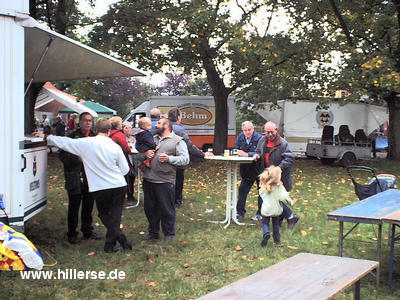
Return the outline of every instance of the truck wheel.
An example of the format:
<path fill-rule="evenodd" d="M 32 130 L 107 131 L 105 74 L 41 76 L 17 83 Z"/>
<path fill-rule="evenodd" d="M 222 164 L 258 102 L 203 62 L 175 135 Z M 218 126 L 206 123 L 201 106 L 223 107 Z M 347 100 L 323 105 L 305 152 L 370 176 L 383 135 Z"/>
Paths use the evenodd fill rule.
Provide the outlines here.
<path fill-rule="evenodd" d="M 346 152 L 343 156 L 341 160 L 340 161 L 340 165 L 344 167 L 346 167 L 350 165 L 354 165 L 356 162 L 356 158 L 354 154 L 350 152 Z"/>
<path fill-rule="evenodd" d="M 330 165 L 334 163 L 335 159 L 333 158 L 320 158 L 322 164 L 326 165 Z"/>

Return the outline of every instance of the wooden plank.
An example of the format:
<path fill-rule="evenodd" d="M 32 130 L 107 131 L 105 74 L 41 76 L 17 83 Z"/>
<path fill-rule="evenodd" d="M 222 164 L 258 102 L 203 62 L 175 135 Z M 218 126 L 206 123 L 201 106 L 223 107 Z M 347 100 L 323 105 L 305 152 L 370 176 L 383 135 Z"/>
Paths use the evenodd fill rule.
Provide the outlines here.
<path fill-rule="evenodd" d="M 356 219 L 358 218 L 368 220 L 377 220 L 381 221 L 385 217 L 390 214 L 400 210 L 400 190 L 396 190 L 392 189 L 375 195 L 349 205 L 327 214 L 328 219 L 338 220 L 339 216 L 342 219 L 349 218 Z"/>
<path fill-rule="evenodd" d="M 379 266 L 378 262 L 365 260 L 312 254 L 305 253 L 301 253 L 231 284 L 199 298 L 203 300 L 218 299 L 274 299 L 327 299 L 334 296 L 347 287 L 351 285 Z"/>
<path fill-rule="evenodd" d="M 400 210 L 398 211 L 396 211 L 388 215 L 383 218 L 382 217 L 382 221 L 389 223 L 400 225 Z"/>

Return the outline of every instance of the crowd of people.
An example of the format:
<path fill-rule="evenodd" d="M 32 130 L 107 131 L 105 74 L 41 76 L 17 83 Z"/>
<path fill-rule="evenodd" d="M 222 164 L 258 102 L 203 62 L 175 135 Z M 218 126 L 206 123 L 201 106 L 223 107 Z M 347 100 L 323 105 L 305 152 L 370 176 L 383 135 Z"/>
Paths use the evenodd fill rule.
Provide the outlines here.
<path fill-rule="evenodd" d="M 104 251 L 111 254 L 116 251 L 117 241 L 123 250 L 131 250 L 132 246 L 122 231 L 120 225 L 124 203 L 134 202 L 134 186 L 136 170 L 139 166 L 143 173 L 144 211 L 148 221 L 148 231 L 147 240 L 160 239 L 161 230 L 166 243 L 173 241 L 175 234 L 176 209 L 183 204 L 184 170 L 190 161 L 203 161 L 205 156 L 213 156 L 210 152 L 203 152 L 193 144 L 181 123 L 181 113 L 179 109 L 173 108 L 164 116 L 157 107 L 150 110 L 150 118 L 142 117 L 139 122 L 139 129 L 133 133 L 131 122 L 123 122 L 120 117 L 116 116 L 109 119 L 99 119 L 93 127 L 93 117 L 88 112 L 80 114 L 78 124 L 73 114 L 67 124 L 68 137 L 58 134 L 54 135 L 37 132 L 36 135 L 47 139 L 48 144 L 60 148 L 59 156 L 64 165 L 65 185 L 69 199 L 68 212 L 68 241 L 72 244 L 80 243 L 78 231 L 79 211 L 81 207 L 81 230 L 83 239 L 101 239 L 92 226 L 92 212 L 95 201 L 99 217 L 106 228 Z M 274 243 L 280 244 L 279 229 L 286 218 L 289 228 L 293 228 L 299 219 L 288 206 L 292 201 L 288 193 L 292 188 L 291 167 L 294 162 L 294 156 L 286 140 L 279 135 L 277 126 L 272 122 L 266 122 L 263 135 L 256 131 L 252 122 L 247 121 L 242 124 L 242 133 L 237 136 L 234 148 L 239 156 L 254 157 L 253 163 L 240 165 L 241 180 L 237 205 L 237 218 L 245 218 L 247 197 L 255 182 L 259 191 L 257 211 L 252 219 L 262 223 L 263 233 L 261 246 L 265 247 L 270 237 L 269 223 L 271 218 Z M 54 128 L 61 127 L 60 120 L 56 119 Z"/>

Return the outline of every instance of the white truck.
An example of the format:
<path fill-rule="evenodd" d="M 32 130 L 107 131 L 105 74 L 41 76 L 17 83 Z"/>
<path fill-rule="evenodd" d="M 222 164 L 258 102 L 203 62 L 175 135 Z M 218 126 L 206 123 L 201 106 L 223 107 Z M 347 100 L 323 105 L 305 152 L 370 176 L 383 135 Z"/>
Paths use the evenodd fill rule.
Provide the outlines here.
<path fill-rule="evenodd" d="M 181 123 L 185 129 L 194 145 L 205 151 L 213 146 L 214 138 L 215 114 L 215 106 L 213 97 L 209 96 L 152 96 L 149 100 L 144 102 L 130 112 L 130 113 L 124 120 L 132 123 L 135 128 L 140 118 L 145 116 L 150 118 L 150 109 L 154 108 L 158 108 L 163 114 L 167 114 L 170 109 L 175 108 L 181 109 L 182 119 Z M 228 97 L 228 140 L 227 142 L 228 148 L 232 148 L 234 144 L 236 136 L 236 113 L 234 99 L 233 97 Z"/>
<path fill-rule="evenodd" d="M 367 136 L 374 130 L 378 128 L 389 119 L 386 107 L 379 106 L 362 103 L 354 103 L 341 106 L 337 103 L 331 103 L 328 109 L 323 109 L 317 110 L 318 103 L 314 101 L 298 101 L 294 103 L 290 100 L 279 100 L 278 104 L 280 108 L 276 109 L 272 109 L 272 103 L 265 103 L 265 108 L 257 111 L 262 117 L 268 121 L 272 121 L 277 124 L 280 133 L 290 144 L 292 151 L 298 154 L 304 154 L 307 150 L 307 145 L 310 139 L 314 143 L 321 138 L 323 127 L 327 125 L 333 126 L 337 132 L 333 133 L 337 135 L 340 125 L 348 125 L 350 132 L 354 135 L 355 131 L 362 128 Z"/>

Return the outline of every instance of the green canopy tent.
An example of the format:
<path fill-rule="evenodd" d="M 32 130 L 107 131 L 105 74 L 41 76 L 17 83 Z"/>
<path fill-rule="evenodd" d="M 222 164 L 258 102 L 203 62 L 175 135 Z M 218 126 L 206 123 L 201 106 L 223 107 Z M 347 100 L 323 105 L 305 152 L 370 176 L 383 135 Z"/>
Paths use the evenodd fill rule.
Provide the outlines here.
<path fill-rule="evenodd" d="M 87 101 L 79 103 L 82 104 L 82 105 L 96 112 L 97 113 L 99 118 L 109 118 L 117 114 L 117 111 L 114 110 L 96 102 L 92 101 Z M 59 111 L 60 115 L 62 113 L 69 114 L 74 113 L 76 112 L 69 108 L 64 108 Z"/>

